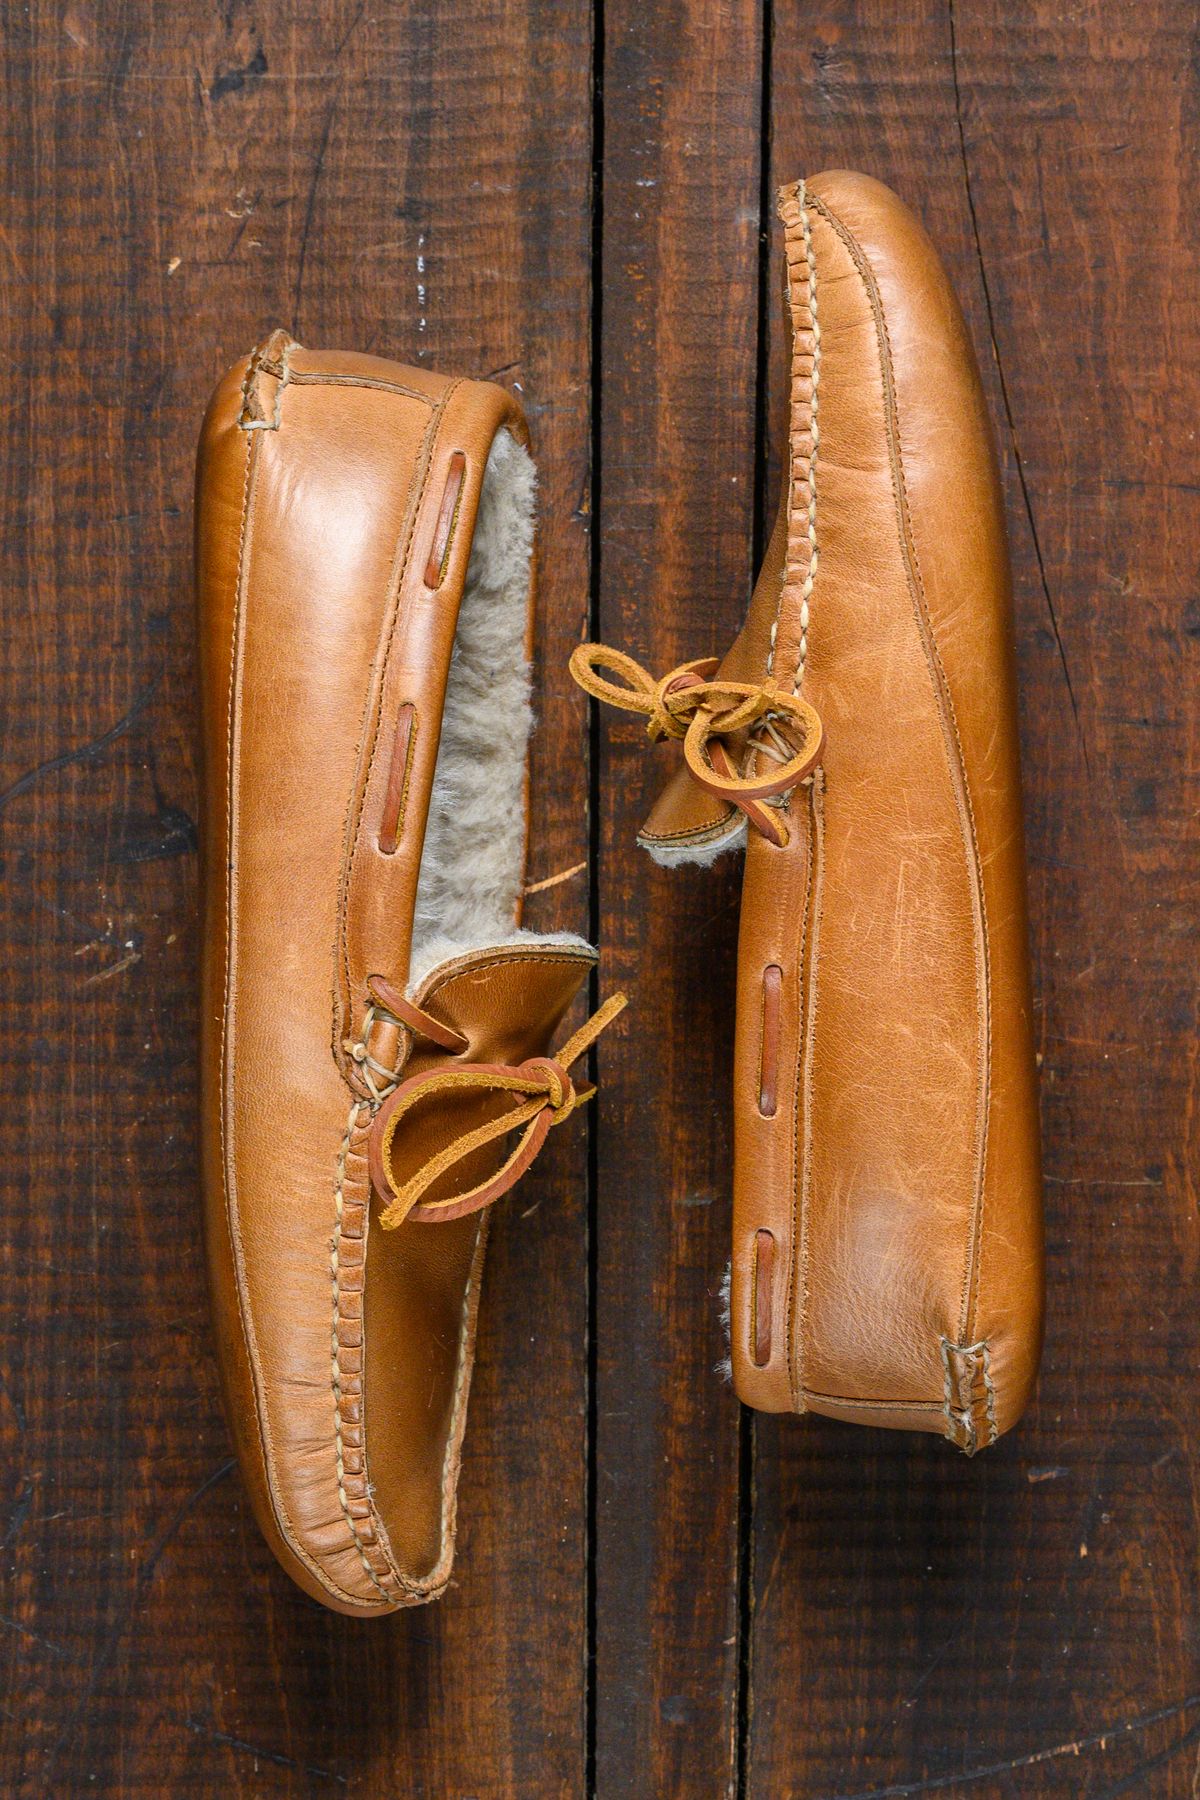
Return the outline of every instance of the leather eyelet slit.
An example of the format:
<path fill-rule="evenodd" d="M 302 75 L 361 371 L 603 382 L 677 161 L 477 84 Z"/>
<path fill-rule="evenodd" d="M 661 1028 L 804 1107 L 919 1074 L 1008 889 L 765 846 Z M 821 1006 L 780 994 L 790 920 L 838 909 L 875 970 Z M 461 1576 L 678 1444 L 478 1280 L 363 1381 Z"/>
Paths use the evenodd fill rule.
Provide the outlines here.
<path fill-rule="evenodd" d="M 781 1002 L 782 969 L 773 963 L 764 970 L 762 984 L 761 1033 L 758 1110 L 763 1118 L 774 1118 L 777 1107 L 778 1056 Z"/>
<path fill-rule="evenodd" d="M 756 1367 L 763 1367 L 770 1361 L 772 1350 L 772 1308 L 775 1238 L 769 1230 L 759 1229 L 755 1235 L 752 1278 L 751 1319 L 751 1341 L 753 1361 Z"/>
<path fill-rule="evenodd" d="M 424 574 L 425 587 L 435 591 L 442 585 L 462 493 L 467 458 L 463 452 L 457 450 L 451 458 L 441 501 L 432 545 Z"/>
<path fill-rule="evenodd" d="M 416 712 L 412 703 L 404 703 L 398 712 L 383 808 L 377 840 L 380 853 L 390 855 L 395 853 L 402 823 L 417 722 Z"/>

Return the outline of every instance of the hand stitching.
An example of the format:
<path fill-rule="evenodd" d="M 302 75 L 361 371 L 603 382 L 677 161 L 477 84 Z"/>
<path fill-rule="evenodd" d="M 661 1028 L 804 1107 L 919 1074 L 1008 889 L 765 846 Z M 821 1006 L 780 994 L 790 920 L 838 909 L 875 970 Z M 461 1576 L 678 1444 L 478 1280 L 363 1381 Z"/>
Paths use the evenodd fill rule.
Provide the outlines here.
<path fill-rule="evenodd" d="M 331 1281 L 333 1308 L 332 1331 L 332 1383 L 334 1403 L 335 1458 L 339 1504 L 364 1571 L 376 1590 L 390 1605 L 397 1596 L 385 1587 L 370 1560 L 356 1520 L 351 1511 L 345 1487 L 344 1447 L 342 1417 L 342 1378 L 339 1327 L 341 1323 L 340 1250 L 343 1224 L 346 1163 L 354 1131 L 362 1128 L 363 1103 L 354 1100 L 337 1157 L 335 1179 L 335 1223 L 331 1246 Z M 361 1458 L 363 1491 L 374 1514 L 366 1472 L 366 1433 L 362 1431 Z M 365 1366 L 364 1333 L 360 1325 L 360 1400 L 364 1386 Z M 369 1197 L 363 1208 L 363 1257 L 364 1273 L 369 1204 Z M 387 1558 L 389 1566 L 384 1575 L 399 1580 L 399 1572 L 390 1566 L 391 1559 Z"/>
<path fill-rule="evenodd" d="M 280 427 L 283 394 L 291 379 L 290 356 L 292 351 L 301 347 L 289 338 L 284 344 L 279 358 L 277 383 L 271 419 L 261 418 L 250 413 L 252 399 L 257 400 L 256 378 L 266 365 L 264 356 L 265 346 L 256 347 L 252 353 L 242 388 L 243 406 L 237 422 L 243 432 L 278 431 Z"/>
<path fill-rule="evenodd" d="M 381 379 L 317 370 L 291 371 L 291 385 L 331 386 L 357 388 L 392 394 L 417 401 L 432 409 L 438 404 L 431 396 L 406 385 Z"/>
<path fill-rule="evenodd" d="M 987 1444 L 994 1443 L 999 1435 L 995 1409 L 995 1393 L 990 1366 L 990 1346 L 987 1340 L 965 1346 L 954 1345 L 943 1335 L 939 1342 L 945 1374 L 943 1410 L 947 1421 L 947 1436 L 972 1456 L 979 1447 L 975 1416 L 977 1401 L 975 1387 L 977 1379 L 982 1379 L 984 1391 L 984 1408 L 989 1430 Z M 955 1434 L 955 1426 L 961 1430 L 966 1441 L 962 1443 Z M 951 1361 L 952 1357 L 962 1362 L 961 1371 Z"/>
<path fill-rule="evenodd" d="M 792 327 L 789 447 L 808 437 L 808 455 L 790 449 L 788 534 L 786 565 L 770 636 L 766 671 L 771 675 L 785 600 L 799 586 L 799 642 L 792 691 L 798 692 L 803 680 L 808 649 L 809 607 L 819 560 L 816 481 L 819 439 L 818 394 L 820 374 L 820 332 L 817 291 L 817 266 L 813 247 L 805 183 L 801 181 L 780 193 L 779 210 L 785 229 L 786 290 Z M 803 282 L 792 285 L 803 261 Z M 807 324 L 802 322 L 802 312 L 808 313 Z M 812 348 L 802 347 L 807 339 Z M 803 530 L 796 528 L 803 518 Z"/>
<path fill-rule="evenodd" d="M 335 1166 L 335 1225 L 330 1247 L 332 1308 L 331 1365 L 338 1500 L 361 1564 L 375 1589 L 391 1606 L 426 1596 L 444 1584 L 452 1550 L 452 1520 L 448 1517 L 455 1499 L 452 1460 L 468 1374 L 464 1352 L 472 1318 L 471 1306 L 482 1250 L 477 1244 L 463 1294 L 457 1365 L 442 1477 L 442 1552 L 432 1573 L 415 1582 L 399 1571 L 388 1550 L 386 1535 L 374 1507 L 367 1475 L 367 1446 L 365 1429 L 361 1433 L 362 1488 L 375 1530 L 374 1541 L 364 1539 L 346 1493 L 342 1412 L 342 1374 L 339 1335 L 341 1319 L 341 1242 L 345 1197 L 346 1162 L 355 1131 L 364 1129 L 365 1102 L 354 1100 Z M 513 957 L 501 955 L 448 974 L 429 991 L 441 992 L 455 981 L 509 963 Z M 595 961 L 589 954 L 561 952 L 537 957 L 539 961 L 567 964 Z M 365 1330 L 360 1325 L 360 1395 L 365 1404 Z M 363 1202 L 364 1283 L 370 1195 Z M 367 1552 L 374 1546 L 388 1566 L 380 1572 L 374 1567 Z M 400 1593 L 383 1584 L 393 1579 L 399 1584 Z M 515 946 L 518 957 L 533 954 Z"/>

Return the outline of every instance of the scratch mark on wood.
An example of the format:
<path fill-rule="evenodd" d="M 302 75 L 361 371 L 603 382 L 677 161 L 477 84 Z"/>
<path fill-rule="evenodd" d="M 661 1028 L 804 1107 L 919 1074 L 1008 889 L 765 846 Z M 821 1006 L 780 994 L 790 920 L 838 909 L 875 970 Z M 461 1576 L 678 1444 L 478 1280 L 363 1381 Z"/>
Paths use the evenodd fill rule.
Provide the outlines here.
<path fill-rule="evenodd" d="M 143 952 L 135 949 L 112 965 L 89 976 L 80 984 L 83 989 L 93 988 L 109 980 L 140 960 Z"/>
<path fill-rule="evenodd" d="M 101 1679 L 132 1620 L 151 1581 L 161 1556 L 189 1514 L 207 1494 L 233 1471 L 236 1459 L 229 1457 L 208 1474 L 183 1501 L 153 1544 L 144 1563 L 137 1574 L 128 1604 L 112 1627 L 94 1659 L 90 1673 L 46 1757 L 45 1784 L 48 1790 L 54 1768 L 64 1747 L 74 1734 L 80 1719 L 87 1711 Z"/>
<path fill-rule="evenodd" d="M 966 1626 L 961 1616 L 958 1624 L 929 1660 L 917 1679 L 908 1691 L 898 1706 L 877 1730 L 867 1746 L 864 1756 L 868 1756 L 878 1750 L 888 1733 L 905 1712 L 911 1709 L 929 1680 L 941 1665 L 945 1658 L 961 1641 Z"/>
<path fill-rule="evenodd" d="M 1181 1751 L 1197 1741 L 1200 1736 L 1200 1724 L 1190 1728 L 1175 1742 L 1144 1761 L 1126 1775 L 1110 1785 L 1095 1791 L 1092 1800 L 1121 1800 L 1127 1795 L 1145 1796 L 1151 1791 L 1147 1780 L 1153 1772 L 1169 1765 Z M 1193 1782 L 1193 1797 L 1196 1790 Z"/>
<path fill-rule="evenodd" d="M 8 1525 L 3 1538 L 0 1541 L 0 1549 L 7 1548 L 20 1533 L 31 1511 L 35 1486 L 33 1477 L 26 1477 L 10 1512 Z M 22 1430 L 25 1422 L 22 1418 Z"/>
<path fill-rule="evenodd" d="M 265 1749 L 251 1742 L 218 1730 L 190 1717 L 185 1722 L 187 1729 L 206 1740 L 249 1755 L 278 1767 L 293 1769 L 311 1776 L 332 1781 L 344 1786 L 348 1785 L 348 1777 L 334 1770 L 315 1764 L 305 1763 L 281 1753 Z"/>
<path fill-rule="evenodd" d="M 293 337 L 299 337 L 299 317 L 308 246 L 314 215 L 316 197 L 322 173 L 338 99 L 336 94 L 327 110 L 309 189 L 301 238 L 293 303 L 291 331 Z"/>
<path fill-rule="evenodd" d="M 1033 507 L 1016 433 L 1015 419 L 1000 353 L 990 284 L 984 259 L 968 159 L 962 111 L 954 0 L 948 0 L 951 63 L 956 122 L 966 199 L 973 237 L 990 337 L 1013 456 L 1043 593 L 1061 665 L 1085 768 L 1090 776 L 1090 762 L 1069 665 L 1048 580 Z"/>
<path fill-rule="evenodd" d="M 80 1660 L 71 1650 L 37 1633 L 5 1615 L 0 1615 L 0 1627 L 20 1636 L 51 1652 L 56 1657 L 76 1661 Z"/>
<path fill-rule="evenodd" d="M 563 883 L 586 870 L 588 864 L 585 860 L 555 874 L 528 885 L 523 889 L 526 896 L 547 890 Z"/>
<path fill-rule="evenodd" d="M 128 712 L 101 736 L 73 750 L 61 752 L 30 770 L 0 793 L 0 811 L 11 800 L 25 792 L 44 776 L 74 763 L 92 761 L 99 757 L 108 746 L 130 729 L 145 710 L 154 696 L 158 686 L 157 678 L 136 700 Z"/>
<path fill-rule="evenodd" d="M 1077 1756 L 1090 1749 L 1106 1749 L 1111 1742 L 1151 1729 L 1200 1707 L 1200 1694 L 1195 1694 L 1174 1705 L 1116 1724 L 1103 1731 L 1013 1758 L 998 1761 L 956 1773 L 848 1793 L 821 1796 L 821 1800 L 906 1800 L 910 1797 L 961 1788 L 1070 1755 Z M 1194 1735 L 1190 1732 L 1172 1749 L 1172 1755 Z"/>
<path fill-rule="evenodd" d="M 353 19 L 336 45 L 333 54 L 333 60 L 336 64 L 347 45 L 356 32 L 365 12 L 366 6 L 366 0 L 363 1 Z"/>
<path fill-rule="evenodd" d="M 2 1373 L 0 1373 L 0 1393 L 8 1403 L 19 1428 L 23 1432 L 27 1427 L 27 1420 L 24 1408 L 20 1400 L 9 1387 Z"/>

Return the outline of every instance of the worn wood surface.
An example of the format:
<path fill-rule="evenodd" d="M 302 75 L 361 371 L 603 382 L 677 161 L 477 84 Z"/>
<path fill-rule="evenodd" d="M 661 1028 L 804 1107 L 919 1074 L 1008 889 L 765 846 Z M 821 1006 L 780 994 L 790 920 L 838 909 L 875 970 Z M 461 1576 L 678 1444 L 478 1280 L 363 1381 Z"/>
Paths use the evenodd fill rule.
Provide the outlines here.
<path fill-rule="evenodd" d="M 596 1582 L 596 1792 L 606 1795 L 719 1793 L 735 1738 L 739 1641 L 739 1409 L 713 1367 L 724 1352 L 718 1293 L 728 1254 L 731 1120 L 718 1098 L 727 1082 L 739 869 L 664 871 L 635 846 L 636 833 L 670 764 L 649 750 L 643 720 L 608 710 L 598 721 L 599 919 L 608 978 L 631 992 L 630 1054 L 617 1059 L 606 1049 L 597 1131 Z M 688 658 L 716 653 L 748 596 L 753 550 L 762 23 L 755 0 L 734 0 L 719 8 L 623 0 L 604 9 L 603 197 L 599 331 L 598 634 L 661 673 Z"/>
<path fill-rule="evenodd" d="M 468 0 L 374 7 L 73 2 L 4 11 L 0 324 L 5 370 L 0 662 L 0 1269 L 0 1794 L 360 1796 L 368 1800 L 884 1800 L 885 1795 L 1192 1800 L 1200 1790 L 1200 1619 L 1197 1559 L 1197 924 L 1200 883 L 1197 161 L 1200 11 L 1194 4 L 787 2 Z M 538 922 L 598 930 L 607 987 L 628 986 L 635 1009 L 603 1049 L 591 1134 L 562 1132 L 496 1225 L 463 1478 L 459 1578 L 442 1605 L 381 1623 L 337 1619 L 292 1590 L 259 1541 L 230 1463 L 209 1348 L 197 1227 L 194 1115 L 195 767 L 189 527 L 191 453 L 203 399 L 224 365 L 275 322 L 307 339 L 490 373 L 522 390 L 542 467 L 543 535 L 532 881 L 577 871 L 534 897 Z M 562 665 L 589 627 L 659 667 L 721 646 L 741 621 L 769 488 L 766 389 L 780 358 L 771 186 L 838 163 L 881 175 L 917 206 L 953 272 L 979 352 L 1003 461 L 1014 555 L 1049 1217 L 1050 1324 L 1037 1406 L 1016 1434 L 970 1465 L 935 1440 L 740 1415 L 716 1375 L 730 1149 L 726 1088 L 738 874 L 653 869 L 631 840 L 660 773 L 635 724 L 610 715 L 591 727 Z"/>
<path fill-rule="evenodd" d="M 1192 1799 L 1200 1789 L 1200 1602 L 1196 1520 L 1197 1444 L 1196 975 L 1200 865 L 1196 595 L 1200 521 L 1195 446 L 1199 317 L 1196 295 L 1195 7 L 1147 3 L 1133 14 L 1103 6 L 923 4 L 897 11 L 869 0 L 823 7 L 803 34 L 777 30 L 772 68 L 775 176 L 823 163 L 867 167 L 911 198 L 949 263 L 978 348 L 1002 456 L 1014 559 L 1048 1213 L 1049 1326 L 1037 1404 L 1021 1428 L 976 1463 L 945 1456 L 940 1442 L 764 1420 L 757 1424 L 748 1796 L 1011 1795 Z"/>
<path fill-rule="evenodd" d="M 1 270 L 6 375 L 3 839 L 4 1047 L 0 1155 L 4 1183 L 3 1762 L 0 1792 L 36 1795 L 578 1794 L 585 1764 L 587 1187 L 585 1139 L 558 1142 L 493 1237 L 461 1506 L 459 1579 L 444 1604 L 372 1624 L 334 1617 L 292 1589 L 261 1544 L 229 1462 L 208 1338 L 196 1206 L 194 1035 L 196 773 L 190 558 L 190 469 L 205 395 L 226 365 L 277 322 L 305 339 L 486 373 L 520 386 L 538 443 L 546 526 L 540 636 L 544 656 L 532 879 L 586 860 L 585 718 L 560 673 L 587 613 L 588 559 L 591 18 L 586 5 L 522 3 L 458 9 L 409 8 L 159 5 L 46 7 L 5 13 L 8 188 Z M 583 878 L 536 897 L 537 918 L 553 926 L 587 922 Z"/>

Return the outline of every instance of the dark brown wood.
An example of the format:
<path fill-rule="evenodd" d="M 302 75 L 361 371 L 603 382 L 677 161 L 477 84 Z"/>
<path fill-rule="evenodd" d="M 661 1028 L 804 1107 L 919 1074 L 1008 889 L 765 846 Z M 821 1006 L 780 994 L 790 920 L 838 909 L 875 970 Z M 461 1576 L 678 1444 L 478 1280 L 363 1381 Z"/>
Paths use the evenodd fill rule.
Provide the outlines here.
<path fill-rule="evenodd" d="M 590 219 L 590 12 L 582 0 L 398 8 L 79 4 L 7 11 L 3 22 L 6 209 L 0 255 L 7 399 L 4 481 L 0 935 L 6 972 L 0 1150 L 4 1218 L 0 1502 L 5 1795 L 579 1795 L 585 1762 L 586 1163 L 583 1136 L 556 1144 L 495 1228 L 463 1477 L 458 1581 L 443 1604 L 380 1623 L 338 1619 L 301 1596 L 273 1564 L 248 1516 L 219 1415 L 198 1244 L 194 1117 L 196 769 L 189 530 L 191 466 L 201 410 L 220 371 L 273 324 L 309 340 L 489 375 L 521 389 L 542 468 L 541 692 L 531 879 L 553 876 L 586 858 L 586 724 L 560 672 L 586 612 Z M 586 922 L 586 884 L 579 876 L 537 895 L 530 915 L 551 926 Z"/>
<path fill-rule="evenodd" d="M 779 7 L 772 66 L 775 179 L 857 165 L 893 184 L 920 212 L 946 259 L 969 315 L 1002 454 L 1014 556 L 1049 1223 L 1049 1324 L 1037 1407 L 1014 1436 L 969 1465 L 940 1443 L 808 1422 L 758 1422 L 749 1794 L 755 1800 L 916 1795 L 1192 1799 L 1200 1767 L 1196 1528 L 1195 1084 L 1198 839 L 1196 555 L 1200 532 L 1194 443 L 1198 344 L 1194 7 L 1147 3 L 1133 15 L 1098 4 L 1009 8 L 968 0 L 903 8 L 846 0 L 798 23 Z"/>
<path fill-rule="evenodd" d="M 1198 782 L 1197 8 L 840 0 L 821 6 L 607 0 L 594 26 L 587 0 L 435 0 L 389 8 L 71 2 L 4 12 L 0 322 L 6 373 L 0 657 L 0 1546 L 0 1791 L 6 1796 L 357 1796 L 377 1800 L 876 1800 L 932 1794 L 954 1800 L 1195 1800 L 1200 1773 L 1196 1395 Z M 189 526 L 192 447 L 207 390 L 233 356 L 276 323 L 306 339 L 477 371 L 520 387 L 540 459 L 543 531 L 530 920 L 599 930 L 603 991 L 627 987 L 632 1009 L 601 1043 L 590 1164 L 582 1131 L 562 1131 L 496 1221 L 463 1477 L 459 1579 L 441 1605 L 382 1623 L 327 1615 L 276 1571 L 243 1502 L 217 1403 L 197 1231 L 194 1113 L 195 769 Z M 567 651 L 591 628 L 658 669 L 723 647 L 741 618 L 764 499 L 759 314 L 778 398 L 777 263 L 758 286 L 762 185 L 839 163 L 880 174 L 922 213 L 964 298 L 1000 443 L 1014 548 L 1049 1215 L 1050 1328 L 1037 1407 L 1017 1433 L 970 1465 L 935 1440 L 739 1414 L 719 1375 L 718 1287 L 728 1253 L 728 1067 L 740 869 L 658 871 L 632 841 L 667 764 L 635 720 L 603 715 L 593 790 L 586 706 L 565 675 Z M 598 530 L 589 625 L 589 533 Z"/>
<path fill-rule="evenodd" d="M 739 1610 L 737 1405 L 713 1366 L 725 1355 L 719 1292 L 729 1254 L 730 1118 L 727 1104 L 739 861 L 666 871 L 635 847 L 636 831 L 679 751 L 649 746 L 642 720 L 605 709 L 600 722 L 600 921 L 607 979 L 631 992 L 624 1054 L 603 1048 L 597 1148 L 596 1794 L 721 1796 L 735 1784 Z M 761 125 L 761 20 L 754 0 L 711 6 L 619 2 L 605 6 L 601 338 L 596 382 L 600 422 L 599 634 L 661 675 L 680 662 L 720 652 L 735 633 L 748 599 L 753 556 Z"/>

